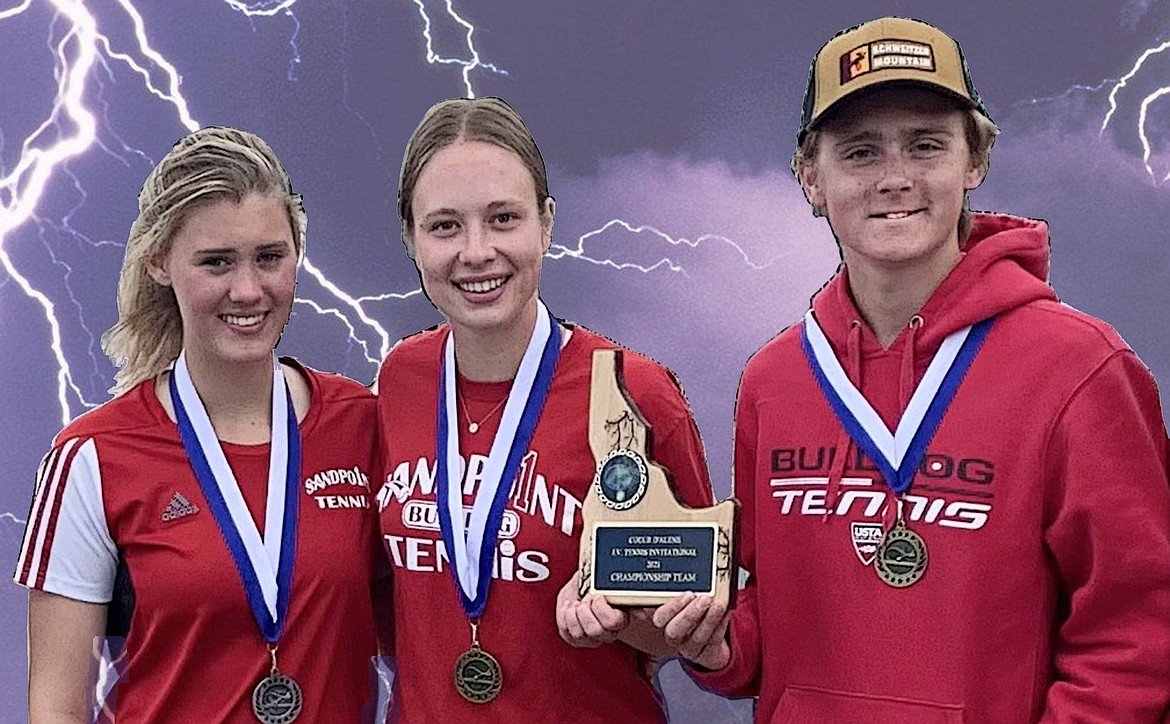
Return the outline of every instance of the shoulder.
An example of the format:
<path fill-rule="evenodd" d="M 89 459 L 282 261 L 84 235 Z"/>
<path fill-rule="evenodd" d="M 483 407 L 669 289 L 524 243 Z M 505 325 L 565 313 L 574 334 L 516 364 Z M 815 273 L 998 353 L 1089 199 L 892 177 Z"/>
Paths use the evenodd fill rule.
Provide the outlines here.
<path fill-rule="evenodd" d="M 163 424 L 165 420 L 160 416 L 165 414 L 154 396 L 154 379 L 144 381 L 122 394 L 74 419 L 60 431 L 54 440 L 54 448 L 71 439 L 84 439 L 129 434 Z"/>
<path fill-rule="evenodd" d="M 391 349 L 379 368 L 377 389 L 383 388 L 383 380 L 405 371 L 416 369 L 422 364 L 429 369 L 437 365 L 448 328 L 443 324 L 410 335 L 399 340 Z"/>
<path fill-rule="evenodd" d="M 1130 348 L 1113 327 L 1106 322 L 1064 303 L 1046 299 L 1029 303 L 1004 316 L 1004 322 L 1026 324 L 1035 340 L 1064 352 L 1077 352 L 1102 358 Z"/>
<path fill-rule="evenodd" d="M 1137 356 L 1112 325 L 1063 303 L 1052 300 L 1038 300 L 1001 315 L 993 326 L 989 343 L 998 344 L 1003 352 L 1051 370 L 1050 386 L 1075 390 L 1098 374 L 1112 359 Z"/>
<path fill-rule="evenodd" d="M 352 379 L 340 374 L 320 371 L 294 362 L 297 367 L 302 370 L 309 383 L 314 395 L 318 396 L 323 403 L 346 402 L 359 402 L 363 400 L 373 400 L 374 394 L 369 388 Z"/>
<path fill-rule="evenodd" d="M 574 326 L 572 334 L 583 347 L 581 356 L 582 364 L 591 366 L 593 351 L 611 349 L 621 352 L 621 375 L 626 388 L 634 399 L 642 413 L 650 417 L 689 415 L 689 405 L 677 376 L 667 367 L 647 355 L 637 352 L 582 326 Z"/>
<path fill-rule="evenodd" d="M 779 374 L 791 369 L 804 369 L 804 357 L 802 346 L 801 323 L 797 322 L 786 328 L 767 342 L 749 357 L 745 365 L 740 382 L 741 395 L 744 390 L 751 390 L 768 380 L 776 380 Z"/>
<path fill-rule="evenodd" d="M 349 445 L 356 447 L 375 426 L 376 398 L 372 390 L 349 378 L 339 374 L 324 372 L 302 365 L 290 359 L 282 358 L 286 362 L 291 363 L 303 376 L 311 392 L 308 411 L 302 422 L 302 431 L 305 440 L 318 440 L 320 435 L 331 441 L 340 441 L 345 438 Z"/>
<path fill-rule="evenodd" d="M 386 358 L 386 363 L 429 358 L 440 350 L 447 336 L 448 330 L 447 325 L 443 324 L 417 332 L 401 339 L 393 346 Z"/>
<path fill-rule="evenodd" d="M 648 381 L 652 384 L 667 381 L 677 386 L 676 379 L 672 371 L 649 356 L 631 349 L 589 329 L 576 324 L 572 328 L 573 339 L 582 346 L 583 358 L 590 366 L 593 352 L 599 350 L 615 350 L 621 352 L 622 370 L 627 383 L 634 382 L 638 384 Z"/>

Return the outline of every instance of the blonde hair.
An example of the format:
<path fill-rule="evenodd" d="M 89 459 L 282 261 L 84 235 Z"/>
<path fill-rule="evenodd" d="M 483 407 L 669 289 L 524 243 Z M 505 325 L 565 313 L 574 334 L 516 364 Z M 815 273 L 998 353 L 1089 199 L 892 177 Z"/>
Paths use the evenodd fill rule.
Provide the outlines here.
<path fill-rule="evenodd" d="M 974 108 L 966 112 L 965 136 L 970 154 L 972 167 L 981 168 L 984 177 L 989 170 L 991 149 L 1000 130 L 987 116 Z M 805 187 L 805 174 L 815 173 L 816 159 L 819 147 L 820 131 L 810 128 L 794 153 L 790 165 L 791 170 L 800 182 L 807 199 L 808 193 Z M 964 194 L 964 201 L 958 224 L 958 238 L 961 246 L 966 240 L 971 230 L 971 218 L 969 194 Z M 814 205 L 810 199 L 814 216 L 825 216 L 827 211 Z"/>
<path fill-rule="evenodd" d="M 441 101 L 430 108 L 412 134 L 405 150 L 400 175 L 398 202 L 398 214 L 402 223 L 402 237 L 408 253 L 413 259 L 412 233 L 414 221 L 412 204 L 413 194 L 422 170 L 436 152 L 459 140 L 488 142 L 516 153 L 532 175 L 538 209 L 543 213 L 546 200 L 550 198 L 546 170 L 543 158 L 531 133 L 517 112 L 499 97 L 483 97 L 476 99 L 458 98 Z"/>
<path fill-rule="evenodd" d="M 130 228 L 117 294 L 119 321 L 102 336 L 102 349 L 119 367 L 111 393 L 117 395 L 162 372 L 181 350 L 183 330 L 179 308 L 172 288 L 155 282 L 148 273 L 148 264 L 168 254 L 176 236 L 192 211 L 226 199 L 239 203 L 248 195 L 258 193 L 284 200 L 298 257 L 303 255 L 307 222 L 301 196 L 293 192 L 289 176 L 268 144 L 256 134 L 228 127 L 206 127 L 183 137 L 149 174 L 139 194 L 139 215 Z"/>

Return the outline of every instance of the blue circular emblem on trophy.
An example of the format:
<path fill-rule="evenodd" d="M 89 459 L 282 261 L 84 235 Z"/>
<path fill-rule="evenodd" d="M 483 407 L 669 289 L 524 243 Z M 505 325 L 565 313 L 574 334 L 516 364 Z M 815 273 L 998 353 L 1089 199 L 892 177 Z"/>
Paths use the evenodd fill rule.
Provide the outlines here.
<path fill-rule="evenodd" d="M 631 508 L 639 502 L 645 494 L 647 486 L 647 470 L 645 461 L 637 452 L 625 449 L 614 449 L 600 462 L 595 478 L 595 489 L 604 506 L 614 510 L 625 510 Z"/>

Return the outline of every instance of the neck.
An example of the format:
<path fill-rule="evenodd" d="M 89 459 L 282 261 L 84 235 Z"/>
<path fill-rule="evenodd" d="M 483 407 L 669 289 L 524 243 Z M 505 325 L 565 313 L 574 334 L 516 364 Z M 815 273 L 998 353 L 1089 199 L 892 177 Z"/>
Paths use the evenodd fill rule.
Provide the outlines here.
<path fill-rule="evenodd" d="M 256 444 L 269 441 L 271 437 L 272 365 L 267 359 L 256 363 L 223 365 L 210 362 L 187 350 L 187 364 L 192 381 L 219 439 L 224 441 L 243 444 Z"/>
<path fill-rule="evenodd" d="M 469 380 L 481 382 L 496 382 L 514 379 L 532 335 L 537 313 L 535 298 L 516 319 L 504 325 L 487 329 L 482 329 L 451 325 L 455 341 L 456 366 L 460 374 Z"/>
<path fill-rule="evenodd" d="M 957 245 L 947 245 L 929 264 L 905 265 L 882 265 L 845 258 L 851 293 L 860 313 L 883 347 L 889 347 L 926 303 L 937 288 L 959 261 L 961 256 Z"/>

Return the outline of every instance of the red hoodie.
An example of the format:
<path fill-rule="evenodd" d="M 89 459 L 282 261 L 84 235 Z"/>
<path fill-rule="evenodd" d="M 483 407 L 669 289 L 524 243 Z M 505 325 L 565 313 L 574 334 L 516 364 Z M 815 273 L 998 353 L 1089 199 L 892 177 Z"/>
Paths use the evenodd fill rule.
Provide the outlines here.
<path fill-rule="evenodd" d="M 1060 303 L 1048 283 L 1048 233 L 1044 222 L 978 214 L 962 260 L 924 305 L 916 323 L 884 350 L 860 318 L 843 271 L 813 299 L 812 310 L 847 374 L 891 430 L 945 336 L 993 316 L 991 329 L 944 417 L 904 499 L 907 523 L 926 543 L 929 559 L 924 578 L 906 589 L 889 588 L 873 571 L 875 524 L 882 523 L 887 489 L 875 466 L 850 440 L 825 400 L 802 350 L 800 324 L 788 329 L 757 351 L 744 370 L 737 405 L 734 490 L 742 505 L 742 566 L 752 573 L 731 623 L 732 662 L 720 672 L 693 674 L 702 684 L 724 694 L 759 697 L 757 722 L 844 723 L 1158 722 L 1170 699 L 1170 501 L 1166 435 L 1153 376 L 1109 325 Z"/>

